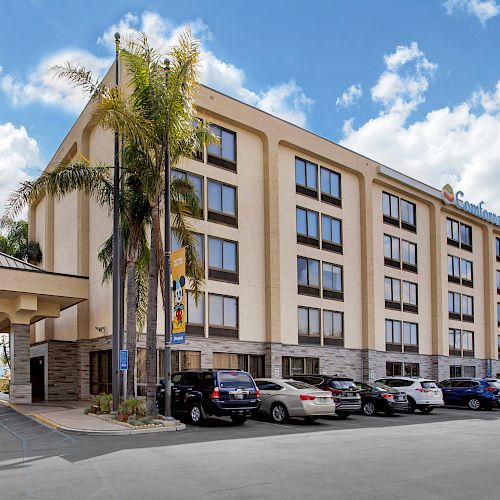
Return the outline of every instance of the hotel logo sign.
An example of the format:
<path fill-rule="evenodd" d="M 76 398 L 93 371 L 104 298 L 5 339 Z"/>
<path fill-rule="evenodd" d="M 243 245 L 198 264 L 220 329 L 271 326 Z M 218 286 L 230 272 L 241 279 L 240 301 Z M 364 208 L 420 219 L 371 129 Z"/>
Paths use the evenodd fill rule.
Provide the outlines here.
<path fill-rule="evenodd" d="M 463 199 L 464 194 L 461 190 L 454 193 L 453 188 L 448 184 L 446 184 L 441 191 L 443 202 L 448 205 L 454 205 L 459 209 L 470 214 L 500 227 L 500 216 L 483 208 L 484 204 L 483 200 L 477 205 Z"/>

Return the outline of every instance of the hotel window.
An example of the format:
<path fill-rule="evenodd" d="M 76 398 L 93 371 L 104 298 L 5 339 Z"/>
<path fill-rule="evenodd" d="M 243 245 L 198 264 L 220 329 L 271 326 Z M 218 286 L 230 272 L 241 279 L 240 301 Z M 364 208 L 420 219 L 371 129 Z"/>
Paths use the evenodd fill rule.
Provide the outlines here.
<path fill-rule="evenodd" d="M 328 344 L 340 346 L 344 346 L 344 328 L 343 313 L 334 311 L 324 310 L 323 313 L 323 332 L 324 344 Z"/>
<path fill-rule="evenodd" d="M 197 369 L 201 369 L 201 355 L 200 351 L 171 350 L 172 362 L 172 372 L 183 371 L 181 370 Z M 163 380 L 164 366 L 164 351 L 159 349 L 159 359 L 158 363 L 160 371 L 159 372 L 159 378 Z"/>
<path fill-rule="evenodd" d="M 404 363 L 404 375 L 407 377 L 419 377 L 420 375 L 419 363 Z"/>
<path fill-rule="evenodd" d="M 338 253 L 342 253 L 342 221 L 336 218 L 328 216 L 329 215 L 322 214 L 321 218 L 322 242 L 322 249 L 326 250 L 330 250 Z"/>
<path fill-rule="evenodd" d="M 398 376 L 402 376 L 403 370 L 403 364 L 400 362 L 386 362 L 386 376 L 391 376 L 389 377 Z"/>
<path fill-rule="evenodd" d="M 474 366 L 464 366 L 464 377 L 476 377 L 476 367 Z"/>
<path fill-rule="evenodd" d="M 200 218 L 203 218 L 203 177 L 190 173 L 178 170 L 172 169 L 171 172 L 171 177 L 189 181 L 193 186 L 194 190 L 200 206 Z"/>
<path fill-rule="evenodd" d="M 460 235 L 460 229 L 459 222 L 449 218 L 448 217 L 446 221 L 447 225 L 447 238 L 448 244 L 459 247 Z"/>
<path fill-rule="evenodd" d="M 400 268 L 400 239 L 394 236 L 384 235 L 384 262 L 386 266 Z"/>
<path fill-rule="evenodd" d="M 384 222 L 389 224 L 394 225 L 399 227 L 399 197 L 384 192 L 382 193 L 383 209 L 383 218 Z"/>
<path fill-rule="evenodd" d="M 398 279 L 387 277 L 385 277 L 384 284 L 385 308 L 390 309 L 401 310 L 401 281 Z"/>
<path fill-rule="evenodd" d="M 462 320 L 465 321 L 470 322 L 474 322 L 474 300 L 472 296 L 464 295 L 462 295 Z"/>
<path fill-rule="evenodd" d="M 462 377 L 462 367 L 460 366 L 450 366 L 450 378 L 457 378 Z"/>
<path fill-rule="evenodd" d="M 306 374 L 310 374 L 312 375 L 319 374 L 319 358 L 305 357 L 298 357 L 282 356 L 282 376 L 285 378 L 291 377 L 295 375 Z"/>
<path fill-rule="evenodd" d="M 403 268 L 405 270 L 413 272 L 417 272 L 417 245 L 414 243 L 405 240 L 401 240 L 401 253 Z"/>
<path fill-rule="evenodd" d="M 496 280 L 497 294 L 500 294 L 500 271 L 497 270 L 496 273 Z"/>
<path fill-rule="evenodd" d="M 474 355 L 474 333 L 471 331 L 462 330 L 462 342 L 463 356 L 473 357 Z"/>
<path fill-rule="evenodd" d="M 297 242 L 308 245 L 319 247 L 319 243 L 318 212 L 298 207 L 296 209 L 296 220 Z"/>
<path fill-rule="evenodd" d="M 496 240 L 496 260 L 500 262 L 500 238 L 497 237 Z"/>
<path fill-rule="evenodd" d="M 216 125 L 212 124 L 210 126 L 211 131 L 219 138 L 220 144 L 209 144 L 207 148 L 208 156 L 207 161 L 211 164 L 233 171 L 236 171 L 236 134 L 233 132 Z"/>
<path fill-rule="evenodd" d="M 403 322 L 403 336 L 404 352 L 418 352 L 418 325 L 415 323 L 407 322 Z"/>
<path fill-rule="evenodd" d="M 320 172 L 321 194 L 321 201 L 329 203 L 337 206 L 341 206 L 341 178 L 340 174 L 334 172 L 321 166 Z"/>
<path fill-rule="evenodd" d="M 302 294 L 311 295 L 319 297 L 320 295 L 320 284 L 319 269 L 320 263 L 318 260 L 302 257 L 298 257 L 297 260 L 298 293 Z"/>
<path fill-rule="evenodd" d="M 418 286 L 416 283 L 405 281 L 401 284 L 403 285 L 403 311 L 407 312 L 418 313 Z"/>
<path fill-rule="evenodd" d="M 449 317 L 450 319 L 461 320 L 461 297 L 459 293 L 453 292 L 448 292 L 448 301 Z"/>
<path fill-rule="evenodd" d="M 401 325 L 401 321 L 389 320 L 385 319 L 386 344 L 386 351 L 396 351 L 401 352 L 402 350 Z"/>
<path fill-rule="evenodd" d="M 196 303 L 194 293 L 188 289 L 187 294 L 187 316 L 186 333 L 189 334 L 204 335 L 205 313 L 205 297 L 204 293 L 201 293 L 198 298 L 198 303 Z"/>
<path fill-rule="evenodd" d="M 296 157 L 295 162 L 296 191 L 298 193 L 317 198 L 317 173 L 318 165 Z"/>
<path fill-rule="evenodd" d="M 299 344 L 302 340 L 308 343 L 320 344 L 320 310 L 315 308 L 298 307 L 298 328 Z M 304 339 L 303 337 L 316 337 L 312 339 L 308 338 Z"/>
<path fill-rule="evenodd" d="M 461 273 L 462 285 L 465 286 L 469 287 L 473 287 L 473 263 L 470 261 L 465 259 L 461 259 L 460 267 L 461 269 Z"/>
<path fill-rule="evenodd" d="M 416 205 L 413 203 L 403 199 L 401 199 L 401 224 L 402 228 L 416 233 Z"/>
<path fill-rule="evenodd" d="M 448 255 L 448 281 L 455 283 L 460 283 L 460 258 L 456 256 Z"/>
<path fill-rule="evenodd" d="M 460 232 L 461 248 L 465 250 L 472 251 L 472 227 L 466 224 L 462 223 L 460 223 Z"/>
<path fill-rule="evenodd" d="M 246 371 L 250 373 L 252 377 L 265 377 L 265 356 L 261 355 L 215 352 L 213 353 L 213 362 L 212 364 L 214 369 L 237 369 Z"/>
<path fill-rule="evenodd" d="M 209 269 L 208 276 L 211 279 L 236 283 L 238 282 L 238 271 L 237 267 L 238 255 L 237 243 L 235 242 L 214 237 L 209 236 L 208 241 L 208 265 Z"/>
<path fill-rule="evenodd" d="M 193 235 L 196 240 L 196 247 L 198 254 L 203 269 L 204 271 L 204 235 L 200 233 L 194 233 Z M 172 252 L 176 250 L 181 246 L 176 234 L 172 230 L 171 238 Z"/>
<path fill-rule="evenodd" d="M 462 343 L 461 342 L 461 330 L 452 328 L 449 328 L 449 355 L 456 355 L 460 356 L 461 354 Z"/>
<path fill-rule="evenodd" d="M 215 294 L 209 294 L 209 334 L 215 336 L 221 336 L 238 337 L 238 298 L 234 297 L 226 296 Z"/>
<path fill-rule="evenodd" d="M 236 227 L 237 227 L 237 191 L 235 187 L 214 180 L 208 179 L 208 221 L 218 222 Z"/>
<path fill-rule="evenodd" d="M 343 300 L 343 270 L 342 266 L 332 264 L 324 262 L 323 261 L 322 268 L 323 296 L 325 298 L 339 300 Z"/>

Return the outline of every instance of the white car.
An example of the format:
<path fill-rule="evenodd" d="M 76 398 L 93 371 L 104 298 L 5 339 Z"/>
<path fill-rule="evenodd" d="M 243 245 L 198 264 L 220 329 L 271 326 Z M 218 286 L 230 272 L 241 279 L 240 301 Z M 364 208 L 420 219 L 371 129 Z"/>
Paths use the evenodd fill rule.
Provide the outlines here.
<path fill-rule="evenodd" d="M 273 422 L 280 423 L 287 421 L 289 417 L 300 417 L 310 421 L 322 416 L 332 416 L 335 412 L 335 404 L 331 393 L 300 381 L 289 379 L 267 378 L 254 379 L 260 391 L 261 406 L 258 410 L 270 416 Z"/>
<path fill-rule="evenodd" d="M 444 403 L 442 391 L 437 385 L 435 381 L 426 378 L 397 376 L 377 379 L 374 383 L 381 383 L 405 393 L 408 400 L 408 413 L 413 413 L 417 408 L 423 413 L 430 413 L 436 407 L 443 407 Z"/>

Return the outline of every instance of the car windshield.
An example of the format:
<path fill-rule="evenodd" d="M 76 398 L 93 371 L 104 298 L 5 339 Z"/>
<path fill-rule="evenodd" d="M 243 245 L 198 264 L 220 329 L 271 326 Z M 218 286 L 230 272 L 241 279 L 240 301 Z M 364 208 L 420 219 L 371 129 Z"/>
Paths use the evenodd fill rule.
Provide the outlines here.
<path fill-rule="evenodd" d="M 438 389 L 438 387 L 434 381 L 421 381 L 421 384 L 423 388 L 428 389 Z"/>
<path fill-rule="evenodd" d="M 358 390 L 357 386 L 355 384 L 352 380 L 333 380 L 329 382 L 329 386 L 333 388 L 342 389 L 349 389 Z"/>
<path fill-rule="evenodd" d="M 317 388 L 316 387 L 306 383 L 300 381 L 292 380 L 288 380 L 287 379 L 286 384 L 296 389 L 312 389 L 317 390 Z"/>
<path fill-rule="evenodd" d="M 219 379 L 219 383 L 221 388 L 237 388 L 254 389 L 254 384 L 253 380 L 248 373 L 233 371 L 229 371 L 225 372 L 220 372 L 218 377 Z"/>
<path fill-rule="evenodd" d="M 394 392 L 394 389 L 384 384 L 380 383 L 375 383 L 373 386 L 374 389 L 381 391 L 385 391 Z"/>

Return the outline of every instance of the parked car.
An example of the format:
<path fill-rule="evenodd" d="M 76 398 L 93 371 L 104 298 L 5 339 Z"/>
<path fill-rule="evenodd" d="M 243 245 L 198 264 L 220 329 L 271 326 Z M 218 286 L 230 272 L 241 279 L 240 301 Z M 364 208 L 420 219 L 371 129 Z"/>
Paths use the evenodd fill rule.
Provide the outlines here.
<path fill-rule="evenodd" d="M 407 395 L 408 403 L 408 413 L 412 413 L 418 408 L 422 413 L 428 413 L 432 412 L 434 408 L 444 406 L 443 395 L 440 388 L 437 385 L 435 381 L 429 379 L 418 377 L 414 378 L 401 376 L 402 377 L 386 377 L 375 380 L 374 384 L 383 384 L 399 391 L 403 392 Z"/>
<path fill-rule="evenodd" d="M 172 401 L 171 405 L 172 413 L 186 414 L 191 424 L 200 424 L 209 416 L 223 417 L 228 416 L 236 424 L 241 424 L 258 409 L 260 405 L 259 390 L 250 374 L 240 370 L 187 370 L 172 374 Z M 157 391 L 157 405 L 160 412 L 164 411 L 165 397 L 164 383 Z"/>
<path fill-rule="evenodd" d="M 444 401 L 446 405 L 468 406 L 471 410 L 490 409 L 498 406 L 499 394 L 500 392 L 496 382 L 490 381 L 484 379 L 472 377 L 463 377 L 461 378 L 452 378 L 443 380 L 439 384 L 443 393 Z"/>
<path fill-rule="evenodd" d="M 367 382 L 354 382 L 360 391 L 361 401 L 361 412 L 368 416 L 374 415 L 379 412 L 383 412 L 387 415 L 391 415 L 396 412 L 408 412 L 408 401 L 405 393 L 394 389 L 388 386 L 381 384 L 371 384 Z"/>
<path fill-rule="evenodd" d="M 265 378 L 257 378 L 255 381 L 260 391 L 261 405 L 259 411 L 269 415 L 272 421 L 276 423 L 282 423 L 287 421 L 289 417 L 301 417 L 307 420 L 311 421 L 321 416 L 327 416 L 335 414 L 335 404 L 331 392 L 320 390 L 316 387 L 300 381 L 289 379 Z"/>
<path fill-rule="evenodd" d="M 294 375 L 292 378 L 312 385 L 320 389 L 326 390 L 331 392 L 333 396 L 335 405 L 335 411 L 338 417 L 342 419 L 346 418 L 351 414 L 357 412 L 361 409 L 361 399 L 359 391 L 352 378 L 323 375 Z"/>

